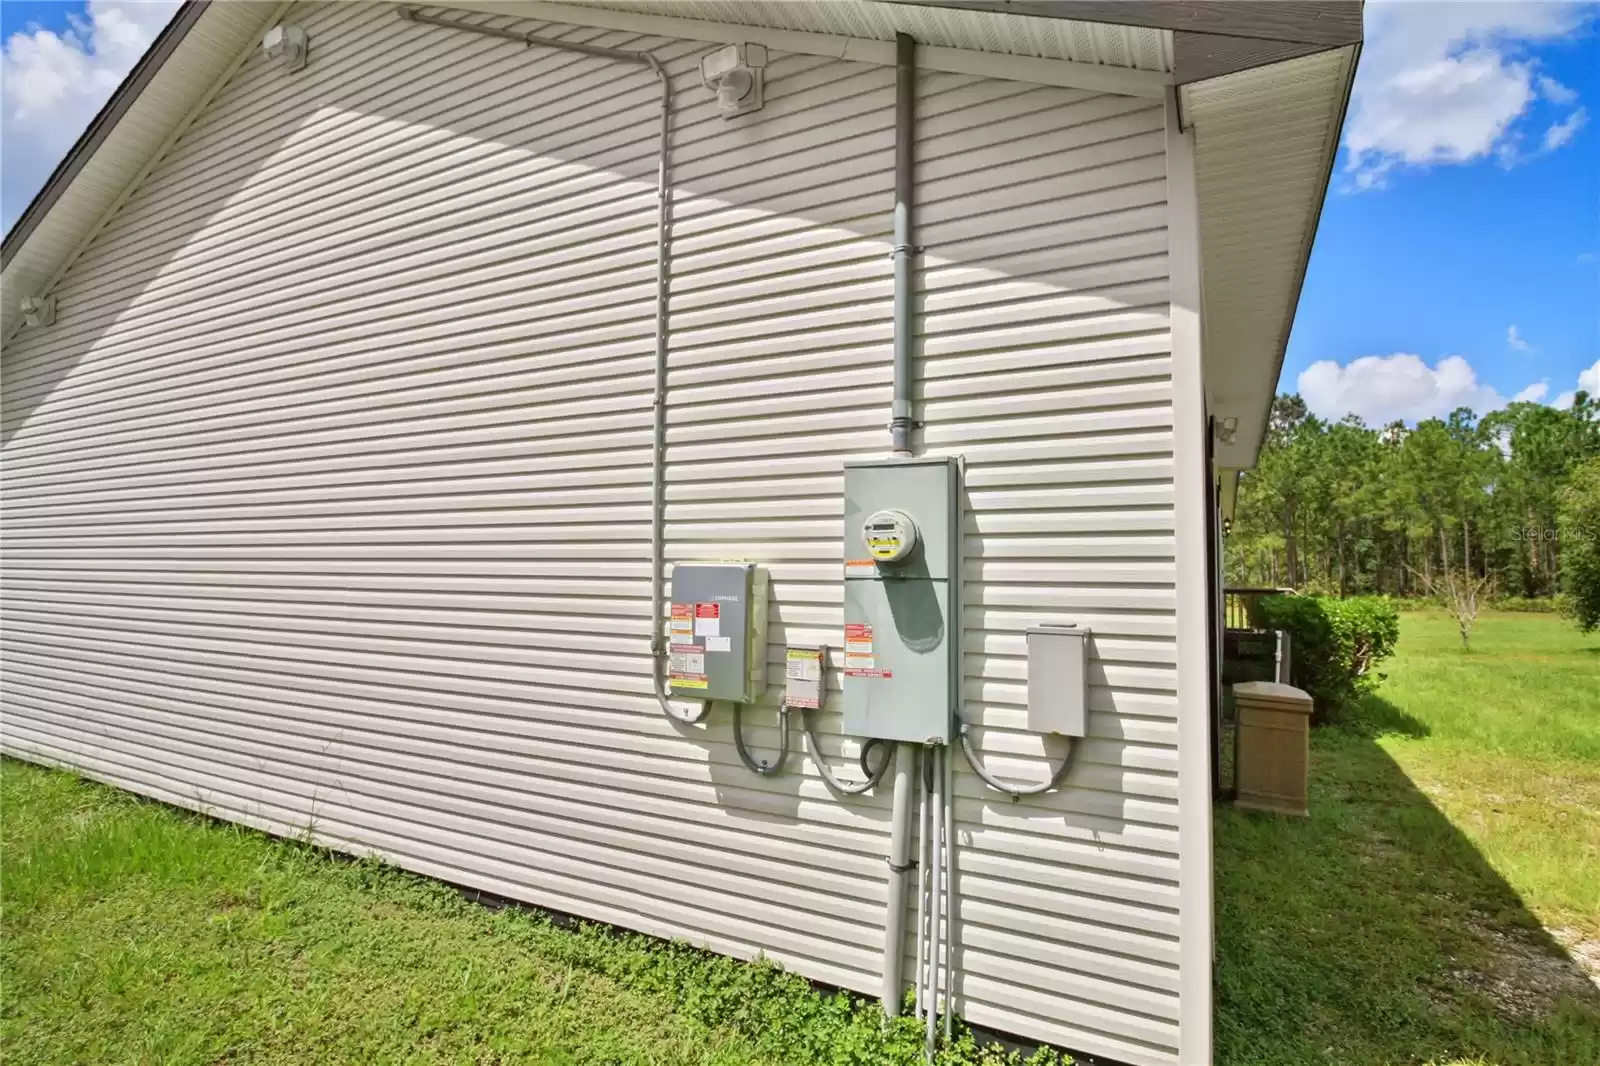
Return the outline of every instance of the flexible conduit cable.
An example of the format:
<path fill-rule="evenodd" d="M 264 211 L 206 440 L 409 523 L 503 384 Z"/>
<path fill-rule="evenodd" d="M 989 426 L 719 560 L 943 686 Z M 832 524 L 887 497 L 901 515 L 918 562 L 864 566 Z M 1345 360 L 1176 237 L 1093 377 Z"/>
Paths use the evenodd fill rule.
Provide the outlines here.
<path fill-rule="evenodd" d="M 886 750 L 875 770 L 867 766 L 869 748 L 884 745 L 870 742 L 862 748 L 861 762 L 866 778 L 858 783 L 850 783 L 842 780 L 830 769 L 824 759 L 816 734 L 810 709 L 802 709 L 801 714 L 802 731 L 807 751 L 828 787 L 836 792 L 847 795 L 857 795 L 865 793 L 878 785 L 893 761 L 893 749 Z"/>
<path fill-rule="evenodd" d="M 1041 794 L 1056 787 L 1075 761 L 1079 745 L 1078 739 L 1074 738 L 1067 754 L 1043 782 L 1030 785 L 1021 785 L 1004 782 L 994 776 L 989 772 L 972 746 L 969 725 L 963 721 L 959 725 L 960 744 L 966 759 L 980 779 L 990 788 L 1009 795 L 1014 802 L 1024 796 Z"/>
<path fill-rule="evenodd" d="M 789 708 L 785 705 L 778 708 L 779 720 L 780 744 L 778 753 L 771 763 L 761 762 L 752 756 L 745 742 L 742 727 L 744 703 L 733 702 L 733 731 L 736 750 L 743 764 L 754 773 L 764 776 L 775 776 L 782 773 L 790 750 Z"/>

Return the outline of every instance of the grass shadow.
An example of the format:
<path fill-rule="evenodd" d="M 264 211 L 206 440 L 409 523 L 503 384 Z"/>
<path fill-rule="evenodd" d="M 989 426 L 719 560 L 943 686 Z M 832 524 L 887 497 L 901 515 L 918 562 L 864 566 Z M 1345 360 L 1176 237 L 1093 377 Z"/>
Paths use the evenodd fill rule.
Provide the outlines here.
<path fill-rule="evenodd" d="M 1375 694 L 1367 694 L 1362 699 L 1358 708 L 1339 724 L 1345 729 L 1370 737 L 1397 735 L 1412 739 L 1424 739 L 1432 735 L 1432 727 L 1387 699 Z"/>
<path fill-rule="evenodd" d="M 1435 806 L 1375 738 L 1387 734 L 1426 738 L 1429 728 L 1385 699 L 1371 697 L 1353 720 L 1318 729 L 1313 736 L 1310 818 L 1295 821 L 1219 807 L 1216 819 L 1217 1051 L 1218 1066 L 1292 1066 L 1299 1063 L 1377 1064 L 1452 1061 L 1480 1056 L 1502 1066 L 1600 1062 L 1600 991 L 1570 959 L 1473 843 Z"/>

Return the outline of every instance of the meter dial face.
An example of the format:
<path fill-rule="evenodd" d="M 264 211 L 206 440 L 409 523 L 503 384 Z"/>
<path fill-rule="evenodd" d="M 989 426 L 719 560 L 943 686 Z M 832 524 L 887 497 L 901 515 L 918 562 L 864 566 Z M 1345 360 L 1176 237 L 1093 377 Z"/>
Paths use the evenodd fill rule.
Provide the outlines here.
<path fill-rule="evenodd" d="M 902 511 L 889 509 L 876 512 L 867 519 L 863 526 L 862 534 L 869 555 L 879 564 L 894 564 L 908 559 L 915 549 L 918 541 L 917 527 L 911 517 Z"/>

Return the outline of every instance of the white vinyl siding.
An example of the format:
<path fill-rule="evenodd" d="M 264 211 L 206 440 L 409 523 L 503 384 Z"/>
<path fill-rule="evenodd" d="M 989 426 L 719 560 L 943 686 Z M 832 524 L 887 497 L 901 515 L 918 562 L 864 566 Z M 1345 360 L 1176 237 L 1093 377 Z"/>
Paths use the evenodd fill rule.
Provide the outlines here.
<path fill-rule="evenodd" d="M 295 75 L 251 57 L 64 278 L 57 324 L 21 332 L 4 356 L 4 748 L 173 802 L 392 861 L 460 884 L 742 956 L 764 952 L 807 976 L 871 993 L 879 986 L 888 795 L 836 798 L 798 753 L 787 776 L 759 779 L 738 762 L 724 705 L 692 727 L 664 719 L 650 694 L 649 481 L 655 266 L 657 83 L 639 67 L 401 22 L 389 7 L 334 3 L 300 8 L 313 58 Z M 919 78 L 917 400 L 923 450 L 966 457 L 964 711 L 994 772 L 1026 781 L 1062 750 L 1026 732 L 1024 626 L 1065 619 L 1093 629 L 1090 732 L 1065 789 L 1017 803 L 990 791 L 957 759 L 959 1010 L 974 1023 L 1138 1064 L 1176 1062 L 1179 974 L 1174 526 L 1164 138 L 1161 102 L 931 71 Z M 566 39 L 655 52 L 675 86 L 666 536 L 668 560 L 750 559 L 771 573 L 768 705 L 780 693 L 785 645 L 839 645 L 842 625 L 842 462 L 885 451 L 891 378 L 893 68 L 774 51 L 761 112 L 726 122 L 697 78 L 702 44 L 589 28 L 518 23 Z M 858 748 L 828 708 L 824 749 L 850 773 Z M 777 739 L 771 706 L 746 715 L 751 747 L 769 753 Z"/>

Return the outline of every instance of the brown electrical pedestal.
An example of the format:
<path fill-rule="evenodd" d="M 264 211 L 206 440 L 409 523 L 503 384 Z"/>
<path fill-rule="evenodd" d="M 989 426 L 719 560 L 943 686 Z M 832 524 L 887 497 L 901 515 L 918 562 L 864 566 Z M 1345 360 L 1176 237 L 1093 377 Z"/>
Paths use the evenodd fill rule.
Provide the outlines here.
<path fill-rule="evenodd" d="M 1314 701 L 1308 694 L 1292 686 L 1273 682 L 1253 681 L 1233 685 L 1237 725 L 1236 806 L 1299 816 L 1308 814 L 1309 730 Z"/>

